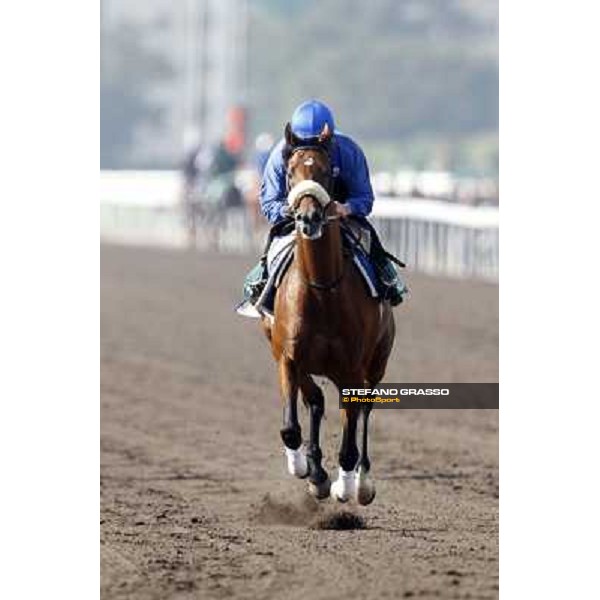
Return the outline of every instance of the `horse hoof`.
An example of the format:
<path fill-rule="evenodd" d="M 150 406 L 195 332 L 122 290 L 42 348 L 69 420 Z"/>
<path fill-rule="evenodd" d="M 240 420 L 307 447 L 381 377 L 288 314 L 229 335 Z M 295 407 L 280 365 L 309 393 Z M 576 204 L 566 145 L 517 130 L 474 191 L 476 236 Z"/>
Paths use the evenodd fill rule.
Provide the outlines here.
<path fill-rule="evenodd" d="M 344 503 L 348 501 L 355 493 L 355 471 L 345 472 L 340 467 L 338 477 L 331 485 L 331 489 L 330 493 L 331 497 L 339 502 Z"/>
<path fill-rule="evenodd" d="M 375 488 L 371 483 L 370 489 L 366 489 L 362 488 L 357 491 L 356 500 L 359 505 L 365 506 L 371 504 L 376 496 L 376 492 Z"/>
<path fill-rule="evenodd" d="M 365 506 L 371 504 L 375 498 L 376 492 L 375 486 L 372 480 L 368 475 L 368 472 L 361 467 L 360 466 L 356 474 L 355 486 L 356 500 L 359 505 Z"/>
<path fill-rule="evenodd" d="M 298 478 L 303 478 L 307 477 L 309 470 L 307 459 L 304 451 L 300 448 L 295 450 L 285 447 L 285 451 L 287 459 L 287 467 L 290 474 Z"/>
<path fill-rule="evenodd" d="M 308 487 L 309 493 L 317 499 L 322 500 L 330 496 L 331 481 L 328 477 L 320 483 L 316 483 L 311 481 L 308 482 Z"/>

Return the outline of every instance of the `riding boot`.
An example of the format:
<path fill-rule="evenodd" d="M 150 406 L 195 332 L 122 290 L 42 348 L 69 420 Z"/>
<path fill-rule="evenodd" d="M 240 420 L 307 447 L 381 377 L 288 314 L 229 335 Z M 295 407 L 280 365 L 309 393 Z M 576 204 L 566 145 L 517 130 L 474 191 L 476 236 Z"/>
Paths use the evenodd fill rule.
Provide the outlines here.
<path fill-rule="evenodd" d="M 250 270 L 245 279 L 243 289 L 243 299 L 251 304 L 255 304 L 263 290 L 268 278 L 266 252 L 260 259 L 258 263 Z"/>
<path fill-rule="evenodd" d="M 236 312 L 241 315 L 255 317 L 260 316 L 254 307 L 254 305 L 259 298 L 268 280 L 267 259 L 268 251 L 277 231 L 275 226 L 269 231 L 263 252 L 258 262 L 248 273 L 245 278 L 243 286 L 243 299 L 240 304 L 236 307 Z"/>
<path fill-rule="evenodd" d="M 243 288 L 243 300 L 235 307 L 235 311 L 238 315 L 254 318 L 260 318 L 261 315 L 254 306 L 261 294 L 268 278 L 266 263 L 266 253 L 259 261 L 248 273 L 245 278 Z"/>
<path fill-rule="evenodd" d="M 256 317 L 261 316 L 254 306 L 256 302 L 260 297 L 268 280 L 267 255 L 274 238 L 290 230 L 294 225 L 293 220 L 289 219 L 285 219 L 271 227 L 269 231 L 263 252 L 259 261 L 249 272 L 244 280 L 243 291 L 243 300 L 235 309 L 237 313 L 243 316 Z"/>
<path fill-rule="evenodd" d="M 392 306 L 396 306 L 402 303 L 405 295 L 408 291 L 407 287 L 398 273 L 395 266 L 389 258 L 384 253 L 372 253 L 371 256 L 379 278 L 383 288 L 383 295 L 384 299 L 389 300 Z"/>
<path fill-rule="evenodd" d="M 402 303 L 405 295 L 408 293 L 408 289 L 398 272 L 395 265 L 388 257 L 379 238 L 377 231 L 367 219 L 361 219 L 361 223 L 365 223 L 371 233 L 371 242 L 370 257 L 376 270 L 382 289 L 382 295 L 384 299 L 389 300 L 392 306 L 396 306 Z"/>
<path fill-rule="evenodd" d="M 364 217 L 353 217 L 371 232 L 371 248 L 369 254 L 378 277 L 381 297 L 385 300 L 389 300 L 392 306 L 396 306 L 404 301 L 404 296 L 408 293 L 408 289 L 399 274 L 393 262 L 389 259 L 377 232 L 370 221 Z"/>

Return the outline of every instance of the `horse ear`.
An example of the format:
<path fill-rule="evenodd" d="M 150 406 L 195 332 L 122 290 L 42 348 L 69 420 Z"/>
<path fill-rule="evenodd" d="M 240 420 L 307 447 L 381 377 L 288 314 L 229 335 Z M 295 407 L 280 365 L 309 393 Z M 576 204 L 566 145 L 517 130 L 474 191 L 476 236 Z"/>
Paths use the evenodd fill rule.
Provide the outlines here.
<path fill-rule="evenodd" d="M 331 138 L 333 134 L 333 132 L 330 128 L 327 122 L 325 124 L 320 134 L 318 139 L 319 143 L 323 143 L 328 142 Z"/>
<path fill-rule="evenodd" d="M 285 127 L 285 131 L 284 134 L 286 143 L 290 146 L 293 146 L 297 144 L 298 140 L 298 139 L 292 131 L 290 122 L 288 122 Z"/>

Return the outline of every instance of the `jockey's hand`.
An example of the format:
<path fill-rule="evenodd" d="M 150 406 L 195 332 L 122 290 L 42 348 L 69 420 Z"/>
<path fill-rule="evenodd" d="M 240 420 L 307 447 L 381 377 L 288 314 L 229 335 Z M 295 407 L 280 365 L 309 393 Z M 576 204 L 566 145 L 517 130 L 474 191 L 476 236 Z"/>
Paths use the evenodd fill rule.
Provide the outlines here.
<path fill-rule="evenodd" d="M 346 204 L 342 204 L 336 201 L 335 203 L 336 215 L 342 218 L 346 218 L 347 217 L 351 214 L 351 211 L 350 207 Z"/>

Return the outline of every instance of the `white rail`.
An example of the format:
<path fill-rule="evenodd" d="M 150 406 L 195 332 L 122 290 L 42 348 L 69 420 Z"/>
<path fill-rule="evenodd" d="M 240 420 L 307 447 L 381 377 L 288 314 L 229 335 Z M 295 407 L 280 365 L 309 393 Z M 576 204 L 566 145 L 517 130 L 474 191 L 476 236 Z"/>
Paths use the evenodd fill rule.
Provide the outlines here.
<path fill-rule="evenodd" d="M 459 277 L 473 277 L 493 281 L 498 280 L 499 228 L 499 210 L 494 207 L 472 207 L 425 199 L 401 198 L 377 198 L 371 216 L 386 248 L 405 261 L 410 269 L 432 274 Z M 110 171 L 101 173 L 101 234 L 103 239 L 124 243 L 185 247 L 189 243 L 189 233 L 180 203 L 181 179 L 177 172 Z M 263 242 L 263 231 L 253 231 L 250 218 L 245 209 L 231 209 L 214 219 L 200 222 L 196 236 L 196 246 L 209 247 L 225 252 L 259 251 Z"/>

